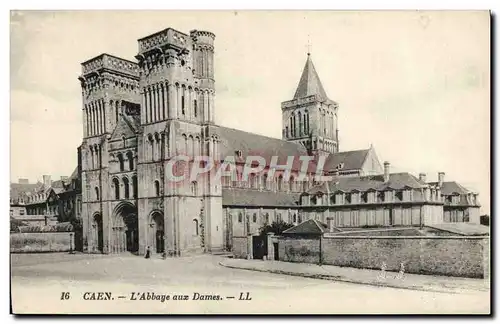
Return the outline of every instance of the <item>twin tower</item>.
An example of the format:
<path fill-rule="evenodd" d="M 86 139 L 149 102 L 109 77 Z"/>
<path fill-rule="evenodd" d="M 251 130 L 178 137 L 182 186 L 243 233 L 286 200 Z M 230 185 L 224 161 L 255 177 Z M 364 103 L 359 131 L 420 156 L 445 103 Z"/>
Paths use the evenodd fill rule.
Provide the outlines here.
<path fill-rule="evenodd" d="M 82 177 L 82 213 L 85 249 L 90 252 L 116 253 L 126 251 L 144 253 L 148 246 L 155 252 L 176 255 L 187 252 L 208 252 L 222 249 L 224 232 L 222 197 L 222 185 L 209 177 L 174 187 L 165 172 L 168 161 L 176 155 L 209 156 L 221 160 L 225 143 L 219 126 L 215 125 L 214 50 L 215 35 L 211 32 L 194 30 L 187 34 L 169 28 L 138 40 L 138 52 L 135 63 L 106 53 L 82 63 L 81 83 L 83 103 L 83 140 L 80 149 Z M 337 105 L 327 97 L 309 54 L 293 100 L 282 103 L 283 119 L 283 139 L 304 146 L 313 154 L 338 152 Z"/>

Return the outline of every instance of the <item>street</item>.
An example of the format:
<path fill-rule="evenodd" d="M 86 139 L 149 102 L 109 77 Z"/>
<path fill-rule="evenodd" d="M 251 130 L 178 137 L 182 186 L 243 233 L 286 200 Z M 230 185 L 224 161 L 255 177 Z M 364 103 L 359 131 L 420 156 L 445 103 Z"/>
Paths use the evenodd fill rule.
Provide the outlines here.
<path fill-rule="evenodd" d="M 34 255 L 14 254 L 11 258 L 11 288 L 13 312 L 17 314 L 28 313 L 65 313 L 88 314 L 98 313 L 129 314 L 137 313 L 148 314 L 393 314 L 438 313 L 456 314 L 489 313 L 489 292 L 478 292 L 467 294 L 449 294 L 370 286 L 226 268 L 219 265 L 222 257 L 206 255 L 164 259 L 155 256 L 150 259 L 129 255 L 41 254 Z M 159 301 L 161 295 L 169 295 L 169 300 Z M 111 295 L 110 300 L 102 300 Z M 198 300 L 192 300 L 195 295 Z"/>

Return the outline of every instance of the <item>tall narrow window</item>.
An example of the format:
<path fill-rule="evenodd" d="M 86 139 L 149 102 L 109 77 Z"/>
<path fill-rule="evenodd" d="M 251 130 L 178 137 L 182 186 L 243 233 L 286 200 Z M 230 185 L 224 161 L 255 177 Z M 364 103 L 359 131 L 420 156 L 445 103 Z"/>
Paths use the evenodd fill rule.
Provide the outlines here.
<path fill-rule="evenodd" d="M 160 184 L 158 180 L 156 180 L 155 183 L 155 196 L 159 197 L 160 195 Z"/>
<path fill-rule="evenodd" d="M 198 221 L 197 219 L 193 219 L 193 231 L 194 229 L 193 234 L 196 236 L 200 235 L 199 234 L 199 226 Z"/>
<path fill-rule="evenodd" d="M 302 126 L 303 128 L 302 121 L 302 117 L 300 112 L 298 112 L 298 118 L 299 130 L 298 135 L 301 136 L 302 136 L 303 132 Z"/>
<path fill-rule="evenodd" d="M 194 103 L 194 116 L 197 117 L 197 101 L 195 98 Z"/>
<path fill-rule="evenodd" d="M 137 177 L 135 176 L 132 177 L 133 193 L 133 197 L 134 199 L 138 198 L 138 188 Z"/>
<path fill-rule="evenodd" d="M 95 192 L 96 200 L 98 201 L 100 200 L 99 189 L 98 187 L 95 187 Z"/>
<path fill-rule="evenodd" d="M 282 191 L 283 189 L 283 177 L 281 174 L 278 178 L 277 185 L 277 189 L 278 191 Z"/>
<path fill-rule="evenodd" d="M 257 219 L 257 214 L 255 213 L 253 213 L 252 220 L 253 223 L 256 223 Z"/>
<path fill-rule="evenodd" d="M 243 220 L 243 216 L 241 212 L 238 214 L 238 221 L 240 224 Z"/>
<path fill-rule="evenodd" d="M 118 156 L 119 163 L 119 167 L 120 171 L 124 171 L 124 161 L 123 157 L 121 153 L 119 153 Z"/>
<path fill-rule="evenodd" d="M 120 199 L 120 189 L 119 180 L 116 178 L 113 179 L 113 184 L 115 192 L 115 199 L 118 200 Z"/>
<path fill-rule="evenodd" d="M 307 135 L 307 133 L 309 130 L 307 128 L 307 110 L 304 114 L 304 135 Z"/>
<path fill-rule="evenodd" d="M 130 189 L 129 186 L 129 182 L 128 178 L 124 177 L 123 179 L 124 187 L 124 197 L 125 199 L 129 199 L 129 192 L 130 194 L 129 189 Z"/>
<path fill-rule="evenodd" d="M 185 115 L 185 99 L 184 95 L 182 95 L 181 100 L 181 109 L 182 115 Z"/>
<path fill-rule="evenodd" d="M 127 152 L 127 157 L 129 165 L 129 169 L 130 171 L 134 170 L 134 158 L 132 152 L 128 151 L 130 152 Z"/>
<path fill-rule="evenodd" d="M 191 182 L 191 191 L 194 196 L 198 195 L 197 194 L 197 183 L 198 182 L 195 181 Z"/>
<path fill-rule="evenodd" d="M 268 180 L 267 182 L 268 177 L 267 174 L 264 174 L 262 177 L 263 187 L 264 189 L 268 189 Z"/>

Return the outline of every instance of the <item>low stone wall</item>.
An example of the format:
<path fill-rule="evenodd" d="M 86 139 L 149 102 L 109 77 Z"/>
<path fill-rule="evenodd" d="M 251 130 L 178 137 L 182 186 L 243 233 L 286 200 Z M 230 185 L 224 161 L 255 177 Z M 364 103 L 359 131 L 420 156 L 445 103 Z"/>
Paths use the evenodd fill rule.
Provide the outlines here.
<path fill-rule="evenodd" d="M 72 249 L 75 250 L 75 243 L 74 241 L 75 237 L 74 233 L 66 232 L 49 232 L 45 233 L 14 233 L 10 234 L 10 253 L 24 253 L 47 252 L 68 252 Z"/>
<path fill-rule="evenodd" d="M 232 247 L 233 257 L 236 258 L 247 258 L 248 252 L 248 237 L 246 236 L 233 236 L 232 241 Z"/>
<path fill-rule="evenodd" d="M 466 237 L 452 236 L 436 237 L 414 236 L 347 236 L 333 235 L 320 239 L 283 238 L 279 239 L 280 260 L 291 262 L 319 263 L 321 245 L 321 259 L 323 264 L 358 268 L 381 269 L 384 263 L 387 271 L 399 271 L 403 263 L 405 272 L 412 273 L 481 278 L 489 275 L 489 237 Z"/>

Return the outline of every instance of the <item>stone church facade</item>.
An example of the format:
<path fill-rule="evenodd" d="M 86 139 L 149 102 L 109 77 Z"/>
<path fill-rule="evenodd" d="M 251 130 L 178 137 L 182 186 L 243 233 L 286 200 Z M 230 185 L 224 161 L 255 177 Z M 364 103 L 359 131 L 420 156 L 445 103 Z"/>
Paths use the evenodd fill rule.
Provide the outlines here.
<path fill-rule="evenodd" d="M 323 173 L 342 178 L 374 177 L 385 172 L 373 148 L 357 151 L 339 152 L 337 117 L 339 105 L 327 96 L 309 55 L 293 99 L 282 103 L 282 140 L 215 125 L 214 33 L 194 30 L 187 34 L 169 28 L 138 40 L 139 50 L 134 62 L 105 53 L 82 63 L 81 85 L 84 128 L 81 149 L 82 213 L 85 252 L 94 253 L 118 253 L 126 251 L 143 254 L 149 246 L 152 252 L 176 256 L 194 253 L 208 253 L 231 249 L 233 237 L 255 234 L 262 225 L 279 219 L 295 224 L 315 216 L 310 200 L 320 192 L 310 169 L 304 179 L 300 179 L 298 166 L 290 166 L 291 177 L 286 180 L 281 170 L 268 177 L 269 166 L 243 182 L 241 176 L 246 156 L 260 155 L 268 162 L 273 155 L 284 165 L 288 156 L 326 156 Z M 235 156 L 236 177 L 199 177 L 194 180 L 173 184 L 167 174 L 167 164 L 180 154 L 190 157 L 183 167 L 189 169 L 196 161 L 195 156 L 208 156 L 221 163 L 226 156 Z M 418 189 L 428 186 L 425 181 L 404 176 L 398 186 L 404 187 L 407 180 Z M 442 218 L 443 203 L 440 195 L 431 205 L 441 208 L 433 218 Z M 335 183 L 327 187 L 338 193 L 360 188 L 339 188 Z M 463 200 L 474 208 L 479 206 L 476 200 Z M 376 191 L 376 187 L 362 189 Z"/>

